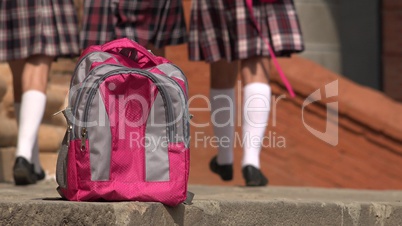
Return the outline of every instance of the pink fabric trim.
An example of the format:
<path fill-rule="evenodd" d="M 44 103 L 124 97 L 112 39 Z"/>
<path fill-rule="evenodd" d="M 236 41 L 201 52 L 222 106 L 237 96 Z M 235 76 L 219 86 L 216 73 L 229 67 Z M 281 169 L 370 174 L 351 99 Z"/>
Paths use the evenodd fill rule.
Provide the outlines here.
<path fill-rule="evenodd" d="M 144 158 L 133 156 L 135 151 L 122 152 L 115 150 L 112 154 L 112 163 L 120 170 L 113 172 L 115 176 L 112 176 L 110 181 L 91 181 L 89 162 L 89 155 L 88 151 L 80 151 L 80 140 L 74 140 L 70 142 L 67 179 L 68 183 L 66 189 L 60 189 L 67 199 L 73 201 L 125 201 L 129 200 L 134 201 L 145 201 L 143 202 L 156 201 L 171 206 L 175 206 L 183 202 L 186 198 L 187 184 L 189 172 L 189 161 L 185 161 L 189 156 L 189 149 L 185 148 L 184 143 L 173 143 L 169 144 L 169 149 L 170 181 L 166 182 L 145 182 L 143 175 L 131 178 L 125 177 L 134 169 L 123 167 L 120 161 L 116 161 L 116 155 L 124 156 L 125 159 L 132 159 L 131 165 L 135 166 L 138 165 L 141 169 Z M 137 174 L 144 174 L 144 170 L 138 170 Z M 185 169 L 183 173 L 182 169 Z"/>

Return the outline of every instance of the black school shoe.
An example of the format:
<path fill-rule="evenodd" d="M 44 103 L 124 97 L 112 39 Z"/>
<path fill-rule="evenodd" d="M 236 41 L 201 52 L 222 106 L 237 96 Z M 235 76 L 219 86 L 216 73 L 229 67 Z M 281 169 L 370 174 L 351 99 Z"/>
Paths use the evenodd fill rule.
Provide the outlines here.
<path fill-rule="evenodd" d="M 13 168 L 13 172 L 14 180 L 16 185 L 25 185 L 34 184 L 37 182 L 38 176 L 35 174 L 34 169 L 34 165 L 29 163 L 25 158 L 21 157 L 17 157 Z"/>
<path fill-rule="evenodd" d="M 37 176 L 37 181 L 39 181 L 45 179 L 46 174 L 45 173 L 43 169 L 41 167 L 41 172 L 40 173 L 36 173 L 35 171 L 35 175 Z"/>
<path fill-rule="evenodd" d="M 231 164 L 219 165 L 217 162 L 217 156 L 215 156 L 210 162 L 209 166 L 211 171 L 217 174 L 221 177 L 221 179 L 225 181 L 229 181 L 233 179 L 233 165 Z"/>
<path fill-rule="evenodd" d="M 248 166 L 243 167 L 242 171 L 243 175 L 244 180 L 245 178 L 246 186 L 265 186 L 268 184 L 268 180 L 263 174 L 260 170 L 255 167 L 251 165 L 246 165 Z"/>

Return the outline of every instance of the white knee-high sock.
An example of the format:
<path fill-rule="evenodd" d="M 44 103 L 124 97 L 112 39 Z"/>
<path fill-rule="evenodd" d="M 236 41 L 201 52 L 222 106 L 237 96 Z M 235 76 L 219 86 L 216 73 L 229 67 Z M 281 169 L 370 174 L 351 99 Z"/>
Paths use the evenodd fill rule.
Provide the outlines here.
<path fill-rule="evenodd" d="M 39 152 L 38 139 L 36 136 L 34 147 L 33 145 L 32 152 L 32 162 L 34 165 L 35 171 L 36 173 L 40 173 L 41 169 L 40 161 L 39 156 Z M 15 101 L 14 106 L 15 113 L 17 124 L 18 127 L 20 123 L 19 121 L 20 113 L 20 108 L 21 104 L 16 102 Z"/>
<path fill-rule="evenodd" d="M 40 167 L 39 154 L 39 149 L 37 139 L 39 127 L 42 120 L 45 109 L 46 101 L 46 95 L 39 91 L 34 90 L 30 90 L 22 94 L 21 105 L 15 103 L 16 113 L 20 116 L 16 118 L 19 125 L 18 135 L 17 150 L 16 156 L 20 156 L 25 158 L 29 161 L 34 164 L 36 173 L 39 173 L 41 169 Z"/>
<path fill-rule="evenodd" d="M 264 83 L 252 83 L 247 85 L 243 89 L 243 112 L 242 131 L 244 144 L 243 151 L 244 149 L 243 156 L 242 166 L 251 165 L 257 168 L 260 168 L 260 160 L 259 156 L 266 127 L 268 123 L 268 118 L 270 109 L 271 93 L 271 89 L 269 85 Z"/>
<path fill-rule="evenodd" d="M 218 140 L 219 147 L 218 148 L 217 162 L 221 165 L 233 163 L 233 152 L 234 134 L 235 112 L 235 98 L 234 88 L 228 89 L 210 89 L 211 115 L 211 120 L 213 125 L 214 133 Z"/>

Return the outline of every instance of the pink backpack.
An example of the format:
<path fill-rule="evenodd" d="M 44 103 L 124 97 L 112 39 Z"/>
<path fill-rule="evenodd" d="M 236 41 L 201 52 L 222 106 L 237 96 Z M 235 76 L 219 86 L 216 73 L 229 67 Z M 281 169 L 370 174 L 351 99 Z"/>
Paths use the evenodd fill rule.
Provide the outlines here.
<path fill-rule="evenodd" d="M 172 206 L 179 204 L 186 200 L 189 171 L 189 115 L 187 102 L 188 96 L 187 80 L 182 71 L 164 58 L 155 56 L 134 41 L 124 38 L 98 46 L 92 46 L 84 50 L 77 64 L 70 86 L 68 107 L 62 111 L 68 122 L 68 128 L 58 158 L 56 176 L 59 194 L 68 200 L 79 201 L 153 201 Z"/>

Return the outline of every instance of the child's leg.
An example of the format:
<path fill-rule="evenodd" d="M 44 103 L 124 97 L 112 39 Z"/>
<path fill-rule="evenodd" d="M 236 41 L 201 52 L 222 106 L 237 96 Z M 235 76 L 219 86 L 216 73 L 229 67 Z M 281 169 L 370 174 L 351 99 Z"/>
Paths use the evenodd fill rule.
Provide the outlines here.
<path fill-rule="evenodd" d="M 234 87 L 237 80 L 238 66 L 238 62 L 228 62 L 225 60 L 221 60 L 211 64 L 210 71 L 211 78 L 210 85 L 211 121 L 213 125 L 214 133 L 219 141 L 225 141 L 222 145 L 218 147 L 217 163 L 221 165 L 232 164 L 233 162 L 233 152 L 235 121 L 235 96 Z"/>
<path fill-rule="evenodd" d="M 268 121 L 270 106 L 271 89 L 268 83 L 268 58 L 255 57 L 254 58 L 246 59 L 241 62 L 241 72 L 244 85 L 243 92 L 243 122 L 242 127 L 243 135 L 243 139 L 246 139 L 244 150 L 243 161 L 242 163 L 243 167 L 247 165 L 252 165 L 257 168 L 260 168 L 259 155 L 262 143 L 250 141 L 262 141 Z"/>
<path fill-rule="evenodd" d="M 242 166 L 244 170 L 248 166 L 252 166 L 259 170 L 260 166 L 260 153 L 264 134 L 267 126 L 270 107 L 271 90 L 268 81 L 268 68 L 269 62 L 268 58 L 255 57 L 241 61 L 241 73 L 244 86 L 243 91 L 243 112 L 242 131 L 244 141 Z M 251 182 L 248 184 L 249 180 L 246 178 L 247 185 L 265 185 L 267 182 Z M 243 176 L 247 177 L 245 172 L 243 172 Z M 257 170 L 254 170 L 258 175 Z"/>
<path fill-rule="evenodd" d="M 233 154 L 234 134 L 235 112 L 235 97 L 234 88 L 237 78 L 238 66 L 238 62 L 232 62 L 230 63 L 225 60 L 220 60 L 220 61 L 212 63 L 210 67 L 210 74 L 211 78 L 210 83 L 210 88 L 211 120 L 214 131 L 214 135 L 219 141 L 218 154 L 210 162 L 210 169 L 221 177 L 221 180 L 228 181 L 233 179 Z"/>
<path fill-rule="evenodd" d="M 46 101 L 46 95 L 45 95 L 50 65 L 53 59 L 54 58 L 41 55 L 29 57 L 26 61 L 14 61 L 9 63 L 13 73 L 13 81 L 16 112 L 20 111 L 17 119 L 19 122 L 17 149 L 16 157 L 23 157 L 30 162 L 34 164 L 36 173 L 40 173 L 41 170 L 39 160 L 39 150 L 37 147 L 37 136 L 39 127 L 44 113 Z"/>

